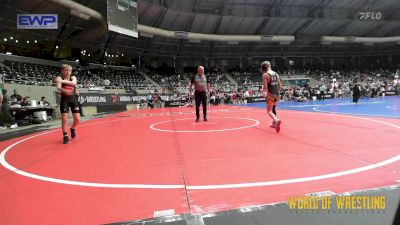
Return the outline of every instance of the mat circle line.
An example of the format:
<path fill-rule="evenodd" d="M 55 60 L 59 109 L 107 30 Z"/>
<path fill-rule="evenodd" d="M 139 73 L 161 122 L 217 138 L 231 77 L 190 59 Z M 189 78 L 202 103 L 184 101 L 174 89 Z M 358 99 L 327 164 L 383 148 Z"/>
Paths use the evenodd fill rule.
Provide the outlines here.
<path fill-rule="evenodd" d="M 5 148 L 0 154 L 0 164 L 9 170 L 20 175 L 39 180 L 56 183 L 79 186 L 103 188 L 123 188 L 146 189 L 178 189 L 205 190 L 239 188 L 260 187 L 296 183 L 320 180 L 338 177 L 362 172 L 385 166 L 391 164 L 400 160 L 400 154 L 386 160 L 372 164 L 366 166 L 348 170 L 327 174 L 315 176 L 298 178 L 260 182 L 228 184 L 212 185 L 191 185 L 169 184 L 171 185 L 163 184 L 115 184 L 105 183 L 85 182 L 61 179 L 43 176 L 27 172 L 14 167 L 6 161 L 5 157 L 7 152 L 17 145 L 27 140 L 57 131 L 53 130 L 28 137 L 12 144 Z M 325 115 L 346 117 L 362 119 L 394 127 L 400 130 L 400 126 L 395 125 L 390 123 L 372 119 L 354 116 L 328 114 Z M 115 122 L 113 121 L 106 121 L 97 123 L 85 124 L 85 126 L 93 125 L 110 122 Z"/>
<path fill-rule="evenodd" d="M 240 127 L 223 129 L 205 130 L 172 130 L 162 129 L 156 128 L 157 125 L 170 122 L 186 120 L 191 120 L 194 118 L 187 118 L 172 120 L 163 121 L 155 123 L 151 125 L 150 124 L 150 129 L 157 131 L 163 132 L 180 133 L 199 133 L 218 132 L 231 131 L 249 128 L 252 127 L 259 125 L 259 121 L 254 119 L 241 117 L 209 117 L 209 119 L 224 118 L 234 119 L 249 120 L 254 122 L 256 122 L 250 125 Z"/>

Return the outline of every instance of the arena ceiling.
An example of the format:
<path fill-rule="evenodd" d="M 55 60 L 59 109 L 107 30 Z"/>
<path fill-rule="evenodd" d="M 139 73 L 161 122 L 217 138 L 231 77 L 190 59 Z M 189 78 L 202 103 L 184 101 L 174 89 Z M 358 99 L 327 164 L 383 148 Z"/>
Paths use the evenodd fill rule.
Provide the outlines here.
<path fill-rule="evenodd" d="M 202 41 L 198 44 L 190 41 L 160 37 L 140 37 L 136 39 L 128 36 L 106 31 L 101 23 L 92 19 L 86 20 L 71 16 L 69 11 L 47 0 L 3 0 L 4 10 L 0 12 L 1 36 L 8 36 L 12 35 L 22 39 L 28 37 L 37 38 L 58 39 L 73 46 L 89 49 L 107 48 L 109 52 L 124 52 L 131 55 L 144 54 L 209 57 L 232 57 L 245 56 L 252 57 L 270 55 L 306 55 L 366 54 L 380 52 L 400 52 L 400 43 L 376 44 L 372 46 L 366 46 L 362 44 L 340 44 L 322 45 L 320 39 L 322 35 L 385 37 L 388 36 L 400 36 L 400 5 L 398 0 L 247 0 L 138 0 L 139 16 L 139 23 L 145 25 L 173 31 L 183 31 L 212 34 L 288 35 L 296 36 L 296 41 L 290 44 L 278 43 L 234 43 Z M 60 27 L 65 24 L 64 29 L 39 31 L 31 30 L 17 30 L 16 25 L 16 17 L 17 13 L 59 13 Z M 78 0 L 77 2 L 101 13 L 106 19 L 106 0 Z M 376 17 L 381 15 L 380 19 L 360 20 L 361 12 L 371 12 Z"/>

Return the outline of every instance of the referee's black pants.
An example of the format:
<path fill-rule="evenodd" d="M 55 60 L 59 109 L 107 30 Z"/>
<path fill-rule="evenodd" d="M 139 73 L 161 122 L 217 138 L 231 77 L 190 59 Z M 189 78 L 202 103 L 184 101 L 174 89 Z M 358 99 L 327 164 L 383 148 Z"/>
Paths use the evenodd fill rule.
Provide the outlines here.
<path fill-rule="evenodd" d="M 195 91 L 195 95 L 196 111 L 196 117 L 199 118 L 200 118 L 200 104 L 202 104 L 203 108 L 203 116 L 206 117 L 207 115 L 207 96 L 206 91 L 201 91 L 203 92 L 197 91 Z"/>

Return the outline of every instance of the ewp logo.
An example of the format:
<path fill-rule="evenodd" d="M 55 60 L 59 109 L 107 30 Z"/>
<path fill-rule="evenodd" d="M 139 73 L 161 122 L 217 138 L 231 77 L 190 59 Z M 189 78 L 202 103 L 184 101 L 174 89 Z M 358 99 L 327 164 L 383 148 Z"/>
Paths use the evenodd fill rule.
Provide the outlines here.
<path fill-rule="evenodd" d="M 58 29 L 58 15 L 56 14 L 18 14 L 17 21 L 17 28 L 20 29 Z"/>

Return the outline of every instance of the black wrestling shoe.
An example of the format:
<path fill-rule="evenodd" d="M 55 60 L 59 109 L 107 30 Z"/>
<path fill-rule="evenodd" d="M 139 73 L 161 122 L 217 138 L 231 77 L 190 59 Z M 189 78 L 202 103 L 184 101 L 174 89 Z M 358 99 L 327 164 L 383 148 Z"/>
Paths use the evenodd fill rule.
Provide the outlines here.
<path fill-rule="evenodd" d="M 195 122 L 199 122 L 199 118 L 196 118 Z"/>
<path fill-rule="evenodd" d="M 204 117 L 204 121 L 207 122 L 208 121 L 207 117 Z"/>
<path fill-rule="evenodd" d="M 72 139 L 76 138 L 76 129 L 71 128 L 70 130 L 71 134 L 71 138 L 74 138 Z"/>
<path fill-rule="evenodd" d="M 69 144 L 70 143 L 68 135 L 64 135 L 63 138 L 63 143 L 65 144 Z"/>

